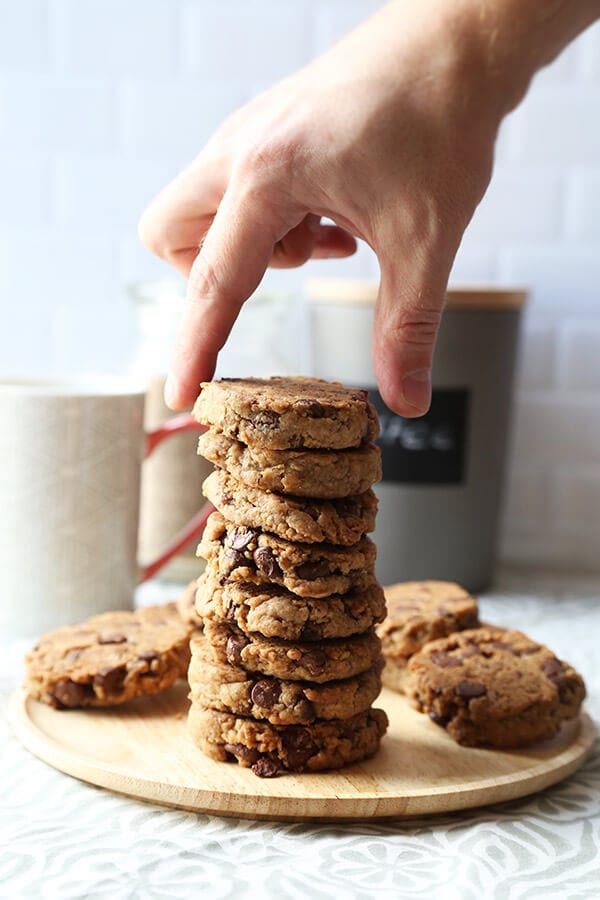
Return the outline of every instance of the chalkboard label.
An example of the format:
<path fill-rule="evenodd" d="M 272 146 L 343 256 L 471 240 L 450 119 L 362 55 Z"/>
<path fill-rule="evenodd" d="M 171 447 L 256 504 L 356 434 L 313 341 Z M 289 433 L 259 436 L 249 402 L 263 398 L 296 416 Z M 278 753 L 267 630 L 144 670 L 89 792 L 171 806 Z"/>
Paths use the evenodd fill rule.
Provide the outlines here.
<path fill-rule="evenodd" d="M 468 418 L 469 392 L 465 389 L 437 389 L 433 390 L 431 406 L 427 414 L 418 418 L 407 418 L 397 415 L 386 406 L 377 390 L 369 388 L 369 398 L 376 408 L 379 416 L 381 430 L 377 443 L 382 450 L 383 481 L 400 483 L 439 484 L 461 484 L 466 478 L 466 447 Z"/>

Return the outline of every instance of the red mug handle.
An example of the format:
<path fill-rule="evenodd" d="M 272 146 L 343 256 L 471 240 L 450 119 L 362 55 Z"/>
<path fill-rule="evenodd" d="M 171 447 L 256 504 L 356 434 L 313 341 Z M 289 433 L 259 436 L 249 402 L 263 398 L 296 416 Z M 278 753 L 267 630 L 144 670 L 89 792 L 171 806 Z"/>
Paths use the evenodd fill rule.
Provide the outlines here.
<path fill-rule="evenodd" d="M 158 558 L 141 569 L 138 583 L 142 583 L 152 577 L 191 541 L 200 537 L 204 530 L 208 517 L 215 509 L 208 500 L 199 511 L 182 529 L 169 544 Z M 202 432 L 208 427 L 197 422 L 192 415 L 185 413 L 171 418 L 162 423 L 158 428 L 146 434 L 146 441 L 144 458 L 147 458 L 162 441 L 174 434 L 192 430 Z"/>

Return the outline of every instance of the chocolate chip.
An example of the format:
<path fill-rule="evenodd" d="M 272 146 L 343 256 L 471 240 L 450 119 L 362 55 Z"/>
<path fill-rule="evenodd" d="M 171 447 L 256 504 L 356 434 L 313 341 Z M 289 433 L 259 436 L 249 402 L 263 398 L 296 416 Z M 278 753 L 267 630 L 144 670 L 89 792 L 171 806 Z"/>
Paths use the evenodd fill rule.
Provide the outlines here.
<path fill-rule="evenodd" d="M 139 653 L 138 656 L 139 659 L 144 661 L 151 662 L 159 658 L 159 653 L 154 650 L 147 650 Z"/>
<path fill-rule="evenodd" d="M 520 655 L 516 649 L 511 645 L 501 640 L 494 640 L 489 642 L 489 645 L 496 649 L 504 651 L 509 652 L 514 655 Z"/>
<path fill-rule="evenodd" d="M 281 772 L 283 767 L 281 761 L 273 754 L 263 754 L 252 766 L 252 770 L 256 776 L 266 778 L 275 777 Z"/>
<path fill-rule="evenodd" d="M 93 697 L 93 692 L 90 685 L 75 682 L 70 679 L 66 679 L 57 683 L 53 690 L 53 699 L 57 708 L 75 708 L 84 704 L 85 700 Z"/>
<path fill-rule="evenodd" d="M 279 427 L 279 416 L 276 412 L 269 410 L 260 410 L 250 415 L 250 420 L 256 428 L 266 430 L 273 430 Z"/>
<path fill-rule="evenodd" d="M 323 638 L 322 627 L 312 622 L 307 621 L 301 630 L 300 636 L 300 640 L 305 641 L 314 641 Z"/>
<path fill-rule="evenodd" d="M 553 680 L 564 673 L 564 667 L 560 660 L 553 657 L 545 660 L 542 665 L 542 670 L 547 677 Z"/>
<path fill-rule="evenodd" d="M 224 552 L 229 564 L 229 572 L 231 570 L 248 564 L 248 561 L 242 552 L 238 550 L 229 548 Z"/>
<path fill-rule="evenodd" d="M 559 675 L 558 677 L 554 677 L 552 680 L 558 690 L 560 702 L 568 702 L 573 686 L 572 679 L 565 675 Z"/>
<path fill-rule="evenodd" d="M 229 636 L 226 645 L 226 655 L 228 662 L 234 665 L 240 665 L 242 660 L 242 649 L 250 642 L 247 638 L 240 634 L 233 634 Z"/>
<path fill-rule="evenodd" d="M 362 509 L 360 502 L 355 499 L 350 497 L 337 502 L 339 502 L 340 506 L 340 511 L 345 515 L 358 517 L 361 515 Z"/>
<path fill-rule="evenodd" d="M 429 718 L 437 725 L 441 727 L 445 727 L 449 722 L 449 718 L 445 716 L 438 714 L 435 710 L 431 709 L 429 712 Z"/>
<path fill-rule="evenodd" d="M 254 703 L 267 709 L 272 708 L 280 698 L 281 694 L 281 686 L 279 682 L 263 679 L 255 683 L 251 691 L 251 698 Z"/>
<path fill-rule="evenodd" d="M 103 691 L 105 695 L 114 694 L 121 691 L 126 674 L 126 666 L 123 665 L 114 667 L 105 667 L 99 670 L 93 680 L 94 688 L 99 688 Z"/>
<path fill-rule="evenodd" d="M 461 665 L 461 661 L 459 657 L 454 657 L 445 651 L 433 651 L 430 655 L 431 661 L 443 668 L 453 667 L 457 667 Z"/>
<path fill-rule="evenodd" d="M 250 748 L 240 743 L 232 744 L 226 743 L 224 746 L 225 751 L 233 756 L 238 760 L 245 763 L 249 766 L 252 766 L 260 757 L 259 751 L 254 748 Z"/>
<path fill-rule="evenodd" d="M 479 697 L 487 694 L 487 689 L 485 685 L 478 682 L 468 681 L 464 681 L 455 686 L 454 691 L 455 695 L 464 699 L 470 699 Z"/>
<path fill-rule="evenodd" d="M 559 696 L 560 702 L 568 702 L 570 693 L 572 689 L 572 680 L 565 673 L 565 667 L 563 663 L 556 658 L 551 658 L 544 661 L 542 665 L 542 670 L 557 688 Z"/>
<path fill-rule="evenodd" d="M 322 418 L 326 415 L 326 411 L 320 402 L 311 398 L 295 400 L 294 406 L 306 412 L 307 416 L 310 418 Z"/>
<path fill-rule="evenodd" d="M 229 603 L 225 611 L 225 620 L 231 622 L 235 622 L 237 614 L 237 609 L 234 603 Z"/>
<path fill-rule="evenodd" d="M 315 580 L 329 574 L 330 572 L 330 563 L 326 560 L 318 560 L 313 562 L 305 562 L 296 567 L 296 574 L 299 578 L 310 581 Z"/>
<path fill-rule="evenodd" d="M 355 731 L 350 725 L 344 724 L 343 720 L 339 720 L 340 726 L 340 736 L 345 740 L 352 741 L 355 735 Z"/>
<path fill-rule="evenodd" d="M 315 521 L 319 521 L 318 520 L 322 511 L 312 505 L 308 505 L 303 508 L 303 512 Z"/>
<path fill-rule="evenodd" d="M 258 532 L 251 529 L 240 527 L 235 529 L 231 532 L 228 543 L 233 550 L 244 550 L 251 542 L 257 538 Z"/>
<path fill-rule="evenodd" d="M 313 676 L 321 673 L 326 665 L 327 657 L 323 650 L 316 648 L 305 653 L 302 657 L 302 662 L 304 666 L 309 672 Z"/>
<path fill-rule="evenodd" d="M 262 547 L 254 550 L 253 557 L 256 564 L 261 573 L 267 577 L 276 577 L 281 575 L 281 570 L 278 564 L 272 549 L 268 547 Z"/>
<path fill-rule="evenodd" d="M 121 634 L 108 634 L 99 636 L 98 643 L 103 645 L 106 644 L 119 644 L 124 643 L 128 640 L 126 636 Z"/>
<path fill-rule="evenodd" d="M 282 736 L 282 742 L 287 758 L 287 762 L 290 768 L 299 768 L 304 766 L 310 757 L 315 755 L 319 749 L 312 739 L 310 731 L 302 726 L 289 726 L 285 730 Z"/>

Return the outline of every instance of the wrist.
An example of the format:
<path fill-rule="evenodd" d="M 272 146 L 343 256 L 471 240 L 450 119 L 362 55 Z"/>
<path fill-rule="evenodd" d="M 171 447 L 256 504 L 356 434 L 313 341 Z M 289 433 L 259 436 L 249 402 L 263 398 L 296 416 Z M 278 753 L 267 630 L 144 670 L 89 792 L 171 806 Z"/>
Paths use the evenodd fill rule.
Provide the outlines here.
<path fill-rule="evenodd" d="M 512 110 L 523 99 L 534 76 L 539 70 L 551 63 L 570 42 L 600 17 L 600 0 L 485 0 L 460 0 L 454 4 L 454 12 L 471 54 L 478 59 L 485 87 L 502 117 Z"/>

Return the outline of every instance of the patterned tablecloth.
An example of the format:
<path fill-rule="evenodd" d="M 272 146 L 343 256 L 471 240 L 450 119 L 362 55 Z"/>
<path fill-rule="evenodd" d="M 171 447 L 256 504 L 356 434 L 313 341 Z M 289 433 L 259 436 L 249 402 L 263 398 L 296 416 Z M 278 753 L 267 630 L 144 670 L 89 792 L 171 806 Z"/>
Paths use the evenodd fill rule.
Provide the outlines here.
<path fill-rule="evenodd" d="M 106 898 L 112 900 L 131 898 L 286 898 L 424 898 L 428 900 L 550 900 L 600 898 L 600 740 L 596 739 L 593 756 L 579 772 L 564 782 L 537 795 L 483 809 L 415 820 L 372 821 L 354 824 L 271 824 L 187 813 L 138 802 L 74 780 L 32 757 L 14 738 L 4 716 L 10 691 L 18 684 L 22 646 L 2 646 L 0 700 L 3 715 L 0 725 L 0 898 Z M 586 679 L 589 695 L 586 706 L 597 724 L 600 720 L 600 666 L 596 644 L 600 631 L 600 581 L 535 576 L 531 573 L 504 573 L 494 591 L 480 598 L 485 620 L 518 626 L 576 665 Z M 162 598 L 165 588 L 154 584 L 139 597 L 142 603 Z"/>

